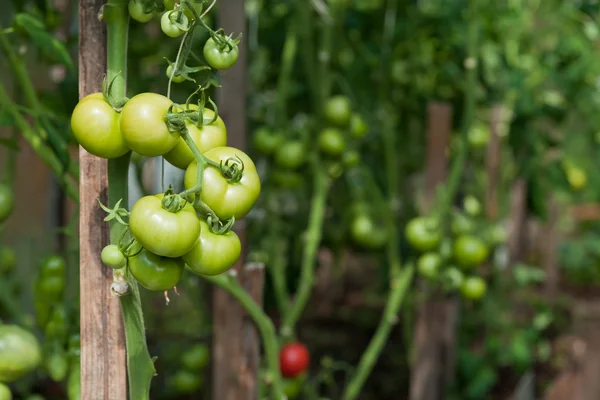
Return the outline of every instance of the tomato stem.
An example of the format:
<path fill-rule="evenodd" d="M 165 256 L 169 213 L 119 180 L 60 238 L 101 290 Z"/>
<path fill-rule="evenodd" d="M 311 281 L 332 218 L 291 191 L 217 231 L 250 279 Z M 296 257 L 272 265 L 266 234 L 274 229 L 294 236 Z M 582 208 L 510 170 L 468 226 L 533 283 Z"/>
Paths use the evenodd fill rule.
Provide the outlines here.
<path fill-rule="evenodd" d="M 267 366 L 271 380 L 271 386 L 272 398 L 278 400 L 285 399 L 282 383 L 282 379 L 279 368 L 279 363 L 278 352 L 279 348 L 275 328 L 271 320 L 234 277 L 229 274 L 222 274 L 215 276 L 203 276 L 201 277 L 224 290 L 237 299 L 242 306 L 252 318 L 258 329 L 263 342 Z"/>

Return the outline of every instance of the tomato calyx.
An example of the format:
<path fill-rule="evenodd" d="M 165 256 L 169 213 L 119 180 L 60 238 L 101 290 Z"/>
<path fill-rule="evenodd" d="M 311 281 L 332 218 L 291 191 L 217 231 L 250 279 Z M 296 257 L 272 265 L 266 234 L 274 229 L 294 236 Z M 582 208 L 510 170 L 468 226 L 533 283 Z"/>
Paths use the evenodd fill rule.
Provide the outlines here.
<path fill-rule="evenodd" d="M 170 185 L 168 189 L 166 190 L 162 199 L 161 200 L 161 205 L 163 209 L 172 213 L 176 213 L 183 209 L 188 202 L 188 201 L 178 194 L 175 194 L 171 185 Z"/>
<path fill-rule="evenodd" d="M 169 21 L 175 26 L 184 32 L 188 32 L 190 29 L 190 23 L 187 17 L 184 12 L 183 7 L 171 11 L 167 11 Z"/>
<path fill-rule="evenodd" d="M 235 223 L 235 216 L 233 216 L 224 224 L 219 218 L 214 215 L 209 214 L 207 217 L 207 223 L 209 227 L 211 232 L 217 235 L 223 235 L 231 231 Z"/>
<path fill-rule="evenodd" d="M 228 53 L 234 50 L 238 45 L 241 42 L 242 36 L 241 32 L 236 38 L 233 38 L 233 33 L 229 35 L 225 35 L 225 32 L 223 28 L 216 31 L 209 30 L 211 38 L 215 41 L 218 50 L 222 53 Z"/>
<path fill-rule="evenodd" d="M 192 67 L 188 66 L 183 62 L 180 66 L 178 62 L 171 62 L 165 57 L 168 63 L 167 73 L 167 77 L 174 82 L 181 82 L 186 80 L 191 81 L 195 83 L 197 81 L 189 75 L 205 70 L 210 70 L 210 67 L 206 66 L 202 66 Z"/>
<path fill-rule="evenodd" d="M 110 82 L 107 82 L 107 77 L 105 76 L 103 80 L 102 87 L 102 92 L 104 99 L 115 111 L 120 113 L 128 98 L 126 97 L 120 100 L 115 98 L 112 94 L 112 88 L 115 82 L 121 75 L 121 71 L 119 71 L 113 78 Z"/>
<path fill-rule="evenodd" d="M 244 170 L 244 164 L 242 160 L 237 156 L 228 158 L 225 162 L 221 162 L 218 166 L 224 178 L 230 183 L 235 183 L 240 182 L 243 176 Z M 214 164 L 208 159 L 210 165 Z"/>
<path fill-rule="evenodd" d="M 120 205 L 123 199 L 119 200 L 112 209 L 106 206 L 98 199 L 97 199 L 100 206 L 104 211 L 109 214 L 104 218 L 105 223 L 116 219 L 120 224 L 127 226 L 129 224 L 123 220 L 123 217 L 129 217 L 129 212 L 127 209 L 120 207 Z"/>

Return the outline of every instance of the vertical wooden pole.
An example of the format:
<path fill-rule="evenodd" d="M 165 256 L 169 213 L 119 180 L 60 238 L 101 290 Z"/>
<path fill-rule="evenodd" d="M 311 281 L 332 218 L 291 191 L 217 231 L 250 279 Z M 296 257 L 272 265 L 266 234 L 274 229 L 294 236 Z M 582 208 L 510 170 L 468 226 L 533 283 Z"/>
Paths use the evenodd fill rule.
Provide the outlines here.
<path fill-rule="evenodd" d="M 103 247 L 108 243 L 109 233 L 109 225 L 103 221 L 104 215 L 97 202 L 98 197 L 105 205 L 108 201 L 108 182 L 107 161 L 93 156 L 81 148 L 79 152 L 80 172 L 80 318 L 81 340 L 81 399 L 86 400 L 127 400 L 127 394 L 125 341 L 119 299 L 110 295 L 110 287 L 112 280 L 112 271 L 101 264 L 100 254 Z M 106 32 L 104 22 L 98 20 L 98 14 L 105 0 L 79 0 L 79 97 L 101 90 L 102 79 L 106 72 Z"/>
<path fill-rule="evenodd" d="M 415 327 L 413 360 L 412 365 L 409 400 L 440 400 L 444 398 L 445 388 L 454 374 L 455 342 L 455 327 L 458 316 L 458 302 L 453 299 L 443 299 L 435 297 L 425 301 L 419 308 Z M 426 211 L 430 207 L 436 191 L 436 187 L 446 180 L 448 172 L 448 161 L 447 150 L 450 142 L 452 122 L 452 106 L 446 103 L 431 102 L 428 107 L 428 138 L 426 184 Z"/>
<path fill-rule="evenodd" d="M 256 400 L 258 396 L 258 380 L 260 345 L 258 334 L 252 322 L 237 301 L 220 289 L 215 289 L 213 295 L 213 352 L 212 365 L 213 383 L 212 396 L 213 400 Z M 247 128 L 246 107 L 246 52 L 244 42 L 241 43 L 239 57 L 236 65 L 224 73 L 223 87 L 218 92 L 219 113 L 227 125 L 229 146 L 245 149 Z M 227 32 L 242 33 L 246 37 L 246 23 L 244 0 L 220 0 L 219 5 L 220 25 Z M 243 286 L 260 305 L 262 299 L 264 272 L 262 268 L 247 268 L 243 255 L 235 267 L 238 279 Z M 236 230 L 245 249 L 245 220 L 236 222 Z"/>

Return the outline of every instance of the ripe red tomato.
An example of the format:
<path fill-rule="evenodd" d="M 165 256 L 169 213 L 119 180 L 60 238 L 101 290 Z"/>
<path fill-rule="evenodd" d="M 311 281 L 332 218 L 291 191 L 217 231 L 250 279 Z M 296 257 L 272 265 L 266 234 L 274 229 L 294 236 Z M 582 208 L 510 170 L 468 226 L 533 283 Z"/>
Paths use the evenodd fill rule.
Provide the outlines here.
<path fill-rule="evenodd" d="M 308 349 L 304 344 L 297 342 L 292 342 L 284 345 L 280 350 L 279 357 L 281 374 L 286 378 L 293 378 L 303 373 L 308 369 L 310 362 L 310 357 Z"/>

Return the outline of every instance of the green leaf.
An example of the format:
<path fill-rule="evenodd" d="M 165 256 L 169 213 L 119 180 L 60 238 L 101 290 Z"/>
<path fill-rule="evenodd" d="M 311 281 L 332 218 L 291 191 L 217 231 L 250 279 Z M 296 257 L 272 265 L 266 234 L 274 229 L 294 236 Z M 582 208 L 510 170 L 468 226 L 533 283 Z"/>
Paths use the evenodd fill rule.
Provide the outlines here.
<path fill-rule="evenodd" d="M 72 60 L 67 49 L 63 43 L 46 30 L 44 23 L 33 15 L 23 13 L 15 15 L 14 22 L 14 28 L 25 33 L 44 56 L 67 67 L 71 71 L 73 68 Z"/>

